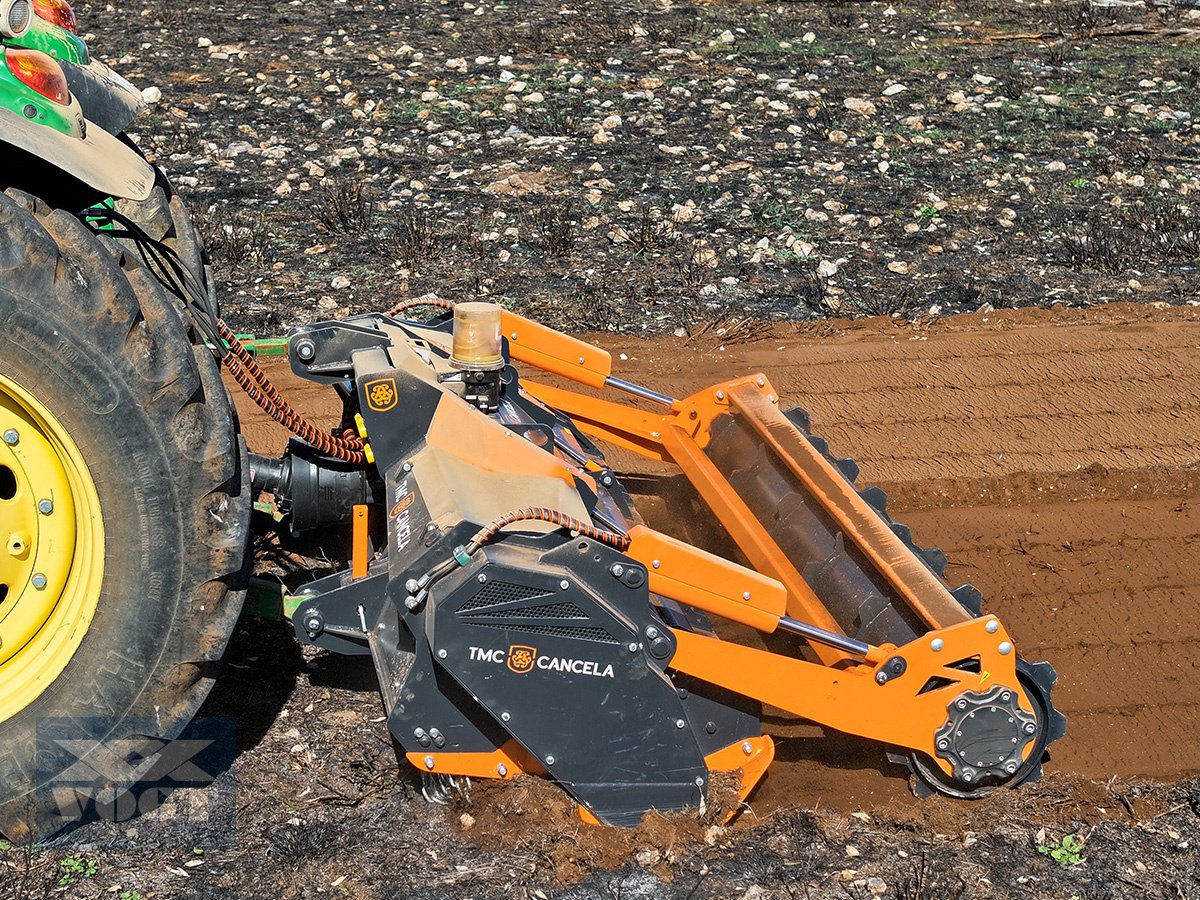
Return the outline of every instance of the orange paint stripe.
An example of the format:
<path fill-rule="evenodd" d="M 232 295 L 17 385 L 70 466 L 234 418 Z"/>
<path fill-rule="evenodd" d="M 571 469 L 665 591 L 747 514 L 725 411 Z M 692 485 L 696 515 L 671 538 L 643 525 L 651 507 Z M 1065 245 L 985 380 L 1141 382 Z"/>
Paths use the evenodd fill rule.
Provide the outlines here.
<path fill-rule="evenodd" d="M 369 528 L 368 507 L 364 505 L 355 505 L 353 509 L 352 528 L 352 579 L 360 579 L 367 576 L 369 564 Z"/>

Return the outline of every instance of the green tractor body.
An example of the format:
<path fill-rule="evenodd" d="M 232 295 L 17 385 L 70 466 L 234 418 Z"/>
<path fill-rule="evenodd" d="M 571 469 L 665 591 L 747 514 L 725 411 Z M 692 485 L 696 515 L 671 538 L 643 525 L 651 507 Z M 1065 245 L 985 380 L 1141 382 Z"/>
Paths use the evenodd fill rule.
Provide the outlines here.
<path fill-rule="evenodd" d="M 0 143 L 55 167 L 103 195 L 139 201 L 147 199 L 154 185 L 154 171 L 133 148 L 117 138 L 146 106 L 139 91 L 103 63 L 92 58 L 82 37 L 30 13 L 12 12 L 12 7 L 28 0 L 15 0 L 0 23 Z"/>

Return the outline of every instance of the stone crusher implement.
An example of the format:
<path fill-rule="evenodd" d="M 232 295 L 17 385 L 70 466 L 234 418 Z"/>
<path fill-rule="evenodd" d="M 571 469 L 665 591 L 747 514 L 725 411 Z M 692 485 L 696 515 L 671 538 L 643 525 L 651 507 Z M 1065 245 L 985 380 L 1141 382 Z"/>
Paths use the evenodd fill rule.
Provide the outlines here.
<path fill-rule="evenodd" d="M 728 772 L 743 799 L 767 771 L 775 749 L 759 723 L 762 704 L 880 744 L 909 765 L 920 788 L 967 799 L 1040 777 L 1047 745 L 1064 734 L 1065 720 L 1051 705 L 1052 667 L 1022 661 L 999 617 L 980 614 L 978 591 L 945 585 L 941 553 L 920 548 L 886 515 L 880 491 L 855 489 L 855 464 L 831 457 L 800 411 L 784 412 L 768 379 L 753 374 L 677 400 L 614 377 L 608 353 L 487 303 L 449 304 L 428 322 L 403 318 L 415 301 L 390 312 L 299 327 L 289 335 L 290 365 L 303 378 L 334 386 L 345 404 L 343 430 L 293 442 L 280 460 L 251 456 L 254 487 L 272 493 L 294 529 L 349 522 L 353 549 L 349 568 L 307 584 L 288 604 L 299 640 L 332 651 L 373 657 L 391 732 L 411 764 L 430 776 L 510 779 L 523 773 L 548 776 L 571 794 L 585 820 L 632 826 L 648 811 L 703 807 L 713 775 Z M 752 569 L 645 527 L 592 438 L 677 465 L 741 549 Z M 234 341 L 229 368 L 258 401 L 281 417 L 281 400 Z M 751 644 L 730 640 L 725 622 L 800 639 Z M 595 396 L 600 389 L 632 396 L 640 405 L 625 405 Z M 556 377 L 557 386 L 527 378 L 535 369 Z M 559 386 L 569 380 L 592 390 L 579 394 Z"/>

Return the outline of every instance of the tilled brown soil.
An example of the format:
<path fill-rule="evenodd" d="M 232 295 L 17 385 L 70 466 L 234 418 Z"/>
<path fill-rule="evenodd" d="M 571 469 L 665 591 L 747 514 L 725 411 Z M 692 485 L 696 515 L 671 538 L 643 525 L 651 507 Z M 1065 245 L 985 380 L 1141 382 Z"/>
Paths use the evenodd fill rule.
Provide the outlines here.
<path fill-rule="evenodd" d="M 677 339 L 605 341 L 622 376 L 679 396 L 738 373 L 764 372 L 787 400 L 804 405 L 836 453 L 853 455 L 863 468 L 862 482 L 884 485 L 891 497 L 890 511 L 912 526 L 917 540 L 946 550 L 952 582 L 970 581 L 984 591 L 986 609 L 1002 615 L 1028 659 L 1050 659 L 1061 674 L 1055 702 L 1071 719 L 1067 737 L 1054 748 L 1053 770 L 1099 779 L 1117 775 L 1175 779 L 1200 772 L 1200 698 L 1195 646 L 1200 595 L 1195 548 L 1200 525 L 1200 405 L 1193 388 L 1200 379 L 1200 313 L 1113 306 L 1091 312 L 1004 311 L 945 320 L 924 329 L 882 321 L 783 330 L 751 344 L 695 348 Z M 871 748 L 821 736 L 818 729 L 773 717 L 767 729 L 783 738 L 779 760 L 753 801 L 759 813 L 792 804 L 853 808 L 883 799 L 908 804 L 905 782 Z M 630 480 L 651 525 L 686 536 L 728 553 L 718 534 L 704 526 L 688 492 L 669 478 Z M 250 443 L 277 449 L 282 433 L 243 403 Z M 332 396 L 288 378 L 288 390 L 304 408 L 333 412 Z M 654 473 L 655 467 L 617 453 L 617 467 L 633 475 Z"/>

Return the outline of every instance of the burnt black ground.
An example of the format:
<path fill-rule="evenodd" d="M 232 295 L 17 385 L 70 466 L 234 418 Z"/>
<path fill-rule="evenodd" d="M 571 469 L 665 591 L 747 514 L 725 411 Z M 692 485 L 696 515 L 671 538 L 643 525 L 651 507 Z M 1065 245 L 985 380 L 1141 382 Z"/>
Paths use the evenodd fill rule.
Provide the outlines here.
<path fill-rule="evenodd" d="M 1116 299 L 1197 303 L 1200 247 L 1193 198 L 1200 186 L 1199 11 L 1183 3 L 1097 8 L 1079 0 L 1042 4 L 997 0 L 973 3 L 711 2 L 588 0 L 577 2 L 198 3 L 156 2 L 81 10 L 101 49 L 140 85 L 158 86 L 163 95 L 137 129 L 142 144 L 179 182 L 202 217 L 225 281 L 227 310 L 243 327 L 269 333 L 300 319 L 371 308 L 405 292 L 494 299 L 576 330 L 693 331 L 714 320 L 877 314 L 934 315 L 991 306 L 1082 305 Z"/>

